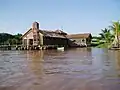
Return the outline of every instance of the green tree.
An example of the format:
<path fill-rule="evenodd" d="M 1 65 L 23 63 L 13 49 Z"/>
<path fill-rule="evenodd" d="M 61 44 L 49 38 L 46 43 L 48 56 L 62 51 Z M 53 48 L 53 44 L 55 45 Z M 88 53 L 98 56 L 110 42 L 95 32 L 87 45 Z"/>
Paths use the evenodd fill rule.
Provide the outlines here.
<path fill-rule="evenodd" d="M 0 33 L 0 45 L 18 45 L 22 43 L 22 42 L 21 38 L 22 34 L 19 34 L 19 33 L 15 35 L 13 35 L 6 33 Z"/>
<path fill-rule="evenodd" d="M 19 34 L 14 35 L 14 39 L 16 39 L 16 44 L 18 45 L 22 43 L 22 42 L 21 38 L 22 34 L 17 33 Z"/>
<path fill-rule="evenodd" d="M 9 44 L 7 45 L 12 45 L 12 39 L 8 39 L 6 42 Z"/>
<path fill-rule="evenodd" d="M 109 29 L 105 28 L 106 29 L 102 29 L 102 33 L 98 34 L 101 36 L 102 40 L 104 40 L 107 44 L 111 43 L 112 39 L 111 41 L 112 37 L 112 35 Z"/>
<path fill-rule="evenodd" d="M 119 38 L 120 32 L 120 22 L 118 20 L 117 22 L 113 22 L 111 26 L 109 26 L 111 31 L 113 32 L 114 38 L 113 44 L 118 47 L 119 47 L 119 42 L 120 42 Z"/>

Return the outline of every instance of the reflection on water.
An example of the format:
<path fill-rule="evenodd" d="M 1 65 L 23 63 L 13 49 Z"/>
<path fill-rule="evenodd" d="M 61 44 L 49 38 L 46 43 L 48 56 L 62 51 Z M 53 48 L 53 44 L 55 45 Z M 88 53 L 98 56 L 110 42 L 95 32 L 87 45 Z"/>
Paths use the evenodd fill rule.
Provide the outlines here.
<path fill-rule="evenodd" d="M 30 63 L 29 67 L 30 65 L 31 70 L 36 76 L 41 78 L 41 77 L 43 74 L 43 60 L 44 62 L 43 55 L 43 51 L 36 51 L 32 52 L 27 52 L 27 57 L 32 57 L 29 59 L 31 59 Z"/>
<path fill-rule="evenodd" d="M 120 51 L 115 51 L 115 55 L 116 59 L 115 58 L 116 62 L 116 67 L 119 71 L 120 69 Z"/>
<path fill-rule="evenodd" d="M 120 88 L 120 51 L 114 51 L 105 49 L 93 48 L 78 48 L 74 49 L 70 49 L 63 52 L 63 51 L 50 50 L 42 51 L 0 51 L 0 90 L 57 90 L 55 89 L 64 90 L 97 90 L 95 89 L 102 90 L 119 90 Z"/>

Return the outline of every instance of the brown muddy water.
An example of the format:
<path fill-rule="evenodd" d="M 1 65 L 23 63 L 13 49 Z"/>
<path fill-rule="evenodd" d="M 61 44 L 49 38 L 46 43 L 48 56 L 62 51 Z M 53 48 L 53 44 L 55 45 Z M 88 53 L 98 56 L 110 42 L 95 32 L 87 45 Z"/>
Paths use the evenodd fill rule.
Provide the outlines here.
<path fill-rule="evenodd" d="M 95 48 L 79 48 L 75 49 L 72 49 L 64 51 L 49 50 L 43 51 L 0 51 L 0 90 L 120 90 L 120 51 L 114 51 L 105 49 Z"/>

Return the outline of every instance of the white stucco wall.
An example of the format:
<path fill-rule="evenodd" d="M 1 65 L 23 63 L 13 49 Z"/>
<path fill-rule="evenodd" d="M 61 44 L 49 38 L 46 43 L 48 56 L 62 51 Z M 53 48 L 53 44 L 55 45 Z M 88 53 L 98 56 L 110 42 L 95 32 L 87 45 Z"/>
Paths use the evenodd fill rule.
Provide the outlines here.
<path fill-rule="evenodd" d="M 40 33 L 39 34 L 40 45 L 43 45 L 43 35 L 44 34 Z"/>
<path fill-rule="evenodd" d="M 23 37 L 23 39 L 33 39 L 33 32 L 30 31 L 28 34 Z"/>

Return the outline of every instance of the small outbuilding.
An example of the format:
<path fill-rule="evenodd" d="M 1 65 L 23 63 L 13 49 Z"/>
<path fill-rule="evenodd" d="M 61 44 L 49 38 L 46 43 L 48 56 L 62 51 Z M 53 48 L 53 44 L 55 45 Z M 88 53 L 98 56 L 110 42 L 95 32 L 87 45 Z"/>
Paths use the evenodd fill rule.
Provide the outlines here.
<path fill-rule="evenodd" d="M 71 47 L 78 46 L 87 46 L 85 47 L 90 46 L 91 46 L 91 42 L 92 36 L 90 33 L 85 33 L 83 34 L 75 34 L 67 35 L 67 37 L 69 40 L 69 44 Z"/>

